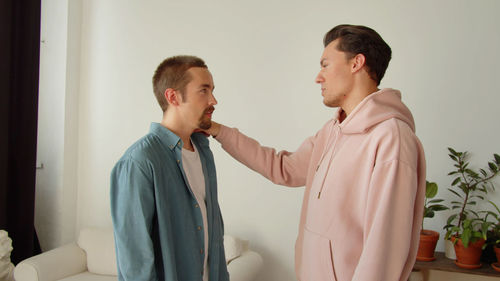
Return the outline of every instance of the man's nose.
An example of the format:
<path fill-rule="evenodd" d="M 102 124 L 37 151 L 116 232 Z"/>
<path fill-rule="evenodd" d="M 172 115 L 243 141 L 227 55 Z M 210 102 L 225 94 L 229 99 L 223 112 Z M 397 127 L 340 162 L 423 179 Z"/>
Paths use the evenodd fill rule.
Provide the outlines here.
<path fill-rule="evenodd" d="M 320 83 L 324 82 L 324 79 L 322 75 L 320 74 L 322 73 L 318 73 L 318 74 L 315 79 L 315 82 L 319 84 Z"/>
<path fill-rule="evenodd" d="M 216 105 L 218 103 L 214 95 L 213 94 L 212 92 L 210 95 L 210 97 L 209 104 L 212 105 Z"/>

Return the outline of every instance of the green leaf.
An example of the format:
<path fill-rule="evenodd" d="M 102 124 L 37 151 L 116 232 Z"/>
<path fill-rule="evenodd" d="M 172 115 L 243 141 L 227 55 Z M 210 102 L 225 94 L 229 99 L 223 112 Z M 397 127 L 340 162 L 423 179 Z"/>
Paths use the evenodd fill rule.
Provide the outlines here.
<path fill-rule="evenodd" d="M 475 215 L 475 217 L 479 217 L 478 213 L 472 210 L 469 211 Z M 472 221 L 471 220 L 467 220 L 471 222 L 472 225 Z"/>
<path fill-rule="evenodd" d="M 426 210 L 425 215 L 424 213 L 424 217 L 429 218 L 433 218 L 435 214 L 434 211 L 430 210 Z"/>
<path fill-rule="evenodd" d="M 498 206 L 493 202 L 491 201 L 487 201 L 491 204 L 492 204 L 499 214 L 500 214 L 500 210 Z"/>
<path fill-rule="evenodd" d="M 443 205 L 432 205 L 428 208 L 434 211 L 439 211 L 448 210 L 448 207 L 447 207 Z"/>
<path fill-rule="evenodd" d="M 447 221 L 447 225 L 450 225 L 453 220 L 457 218 L 458 214 L 454 214 L 450 216 Z"/>
<path fill-rule="evenodd" d="M 475 172 L 469 169 L 465 169 L 465 172 L 469 175 L 474 178 L 477 178 L 479 175 Z"/>
<path fill-rule="evenodd" d="M 466 204 L 469 205 L 475 205 L 478 204 L 474 201 L 470 201 Z"/>
<path fill-rule="evenodd" d="M 480 198 L 478 199 L 484 200 L 484 197 L 479 195 L 474 195 L 469 198 Z"/>
<path fill-rule="evenodd" d="M 461 182 L 461 178 L 459 177 L 458 177 L 454 179 L 451 185 L 454 186 L 458 183 Z"/>
<path fill-rule="evenodd" d="M 438 187 L 436 183 L 432 182 L 427 182 L 426 185 L 426 198 L 432 198 L 436 195 L 438 191 Z"/>
<path fill-rule="evenodd" d="M 485 239 L 487 238 L 486 235 L 488 231 L 488 230 L 490 227 L 491 223 L 487 222 L 485 222 L 482 224 L 481 231 L 483 235 L 484 240 Z"/>
<path fill-rule="evenodd" d="M 496 172 L 498 170 L 497 166 L 493 163 L 492 162 L 488 162 L 489 167 L 492 172 Z"/>
<path fill-rule="evenodd" d="M 473 222 L 469 219 L 465 219 L 463 222 L 463 228 L 465 229 L 470 227 L 472 223 Z"/>
<path fill-rule="evenodd" d="M 488 217 L 488 215 L 490 215 L 496 219 L 498 221 L 499 218 L 497 214 L 493 212 L 489 211 L 486 211 L 487 215 L 485 217 L 486 220 Z"/>
<path fill-rule="evenodd" d="M 451 154 L 456 155 L 458 155 L 456 151 L 452 148 L 448 147 L 448 151 L 449 150 Z"/>
<path fill-rule="evenodd" d="M 447 174 L 449 175 L 453 175 L 459 173 L 457 171 L 453 171 L 449 173 Z"/>
<path fill-rule="evenodd" d="M 465 248 L 467 248 L 471 237 L 472 235 L 471 230 L 469 229 L 464 229 L 464 230 L 461 236 L 462 242 Z"/>
<path fill-rule="evenodd" d="M 496 154 L 494 154 L 494 157 L 496 164 L 500 165 L 500 155 Z"/>
<path fill-rule="evenodd" d="M 465 194 L 468 194 L 469 190 L 470 190 L 469 185 L 468 187 L 465 183 L 461 183 L 460 182 L 459 187 Z"/>
<path fill-rule="evenodd" d="M 480 169 L 480 171 L 483 175 L 485 178 L 487 176 L 487 172 L 483 169 Z"/>
<path fill-rule="evenodd" d="M 444 199 L 432 199 L 434 200 L 430 200 L 429 203 L 439 203 L 444 201 Z"/>
<path fill-rule="evenodd" d="M 458 196 L 458 197 L 463 199 L 463 197 L 455 191 L 449 188 L 448 189 L 448 190 Z"/>

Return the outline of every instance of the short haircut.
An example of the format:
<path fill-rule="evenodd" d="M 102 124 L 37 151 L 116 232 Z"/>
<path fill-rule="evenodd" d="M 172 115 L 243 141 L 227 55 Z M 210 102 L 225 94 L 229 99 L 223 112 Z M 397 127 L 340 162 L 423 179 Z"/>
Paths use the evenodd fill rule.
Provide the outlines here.
<path fill-rule="evenodd" d="M 159 104 L 163 112 L 165 112 L 168 106 L 168 102 L 166 101 L 165 94 L 166 89 L 171 88 L 180 92 L 183 97 L 186 85 L 190 82 L 192 78 L 187 71 L 193 67 L 198 67 L 207 68 L 205 62 L 200 58 L 193 56 L 187 56 L 184 55 L 180 56 L 176 56 L 165 59 L 157 68 L 152 79 L 154 93 Z"/>
<path fill-rule="evenodd" d="M 338 50 L 346 53 L 347 59 L 351 59 L 358 54 L 362 54 L 365 56 L 367 69 L 371 78 L 379 85 L 384 75 L 390 61 L 392 52 L 389 46 L 376 31 L 368 27 L 359 25 L 351 25 L 343 24 L 335 27 L 325 34 L 323 42 L 325 47 L 333 41 L 339 39 L 337 47 Z"/>

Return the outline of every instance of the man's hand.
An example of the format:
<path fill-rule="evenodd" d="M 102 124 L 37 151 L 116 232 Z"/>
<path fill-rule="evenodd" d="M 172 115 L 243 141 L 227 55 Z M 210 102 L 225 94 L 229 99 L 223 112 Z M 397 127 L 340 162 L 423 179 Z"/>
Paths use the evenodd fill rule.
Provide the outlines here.
<path fill-rule="evenodd" d="M 204 130 L 200 128 L 195 129 L 194 132 L 194 133 L 199 132 L 203 133 L 207 137 L 211 135 L 211 136 L 216 137 L 220 130 L 220 124 L 213 121 L 211 121 L 211 127 L 208 129 Z"/>
<path fill-rule="evenodd" d="M 201 130 L 204 132 L 214 137 L 216 137 L 218 134 L 220 130 L 221 125 L 218 123 L 214 121 L 212 121 L 211 124 L 212 124 L 210 128 L 206 130 Z"/>

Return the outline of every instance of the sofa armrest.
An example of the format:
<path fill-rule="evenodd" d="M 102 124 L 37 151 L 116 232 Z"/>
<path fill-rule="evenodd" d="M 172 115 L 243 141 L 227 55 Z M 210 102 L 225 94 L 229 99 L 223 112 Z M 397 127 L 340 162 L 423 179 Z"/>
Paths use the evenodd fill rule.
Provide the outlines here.
<path fill-rule="evenodd" d="M 256 280 L 261 268 L 263 263 L 262 258 L 258 253 L 248 250 L 243 252 L 241 256 L 231 261 L 227 266 L 231 281 L 252 281 Z"/>
<path fill-rule="evenodd" d="M 16 281 L 52 281 L 61 279 L 65 277 L 80 273 L 87 270 L 86 259 L 86 254 L 75 242 L 40 254 L 27 259 L 19 263 L 15 268 L 14 273 L 14 277 Z"/>

